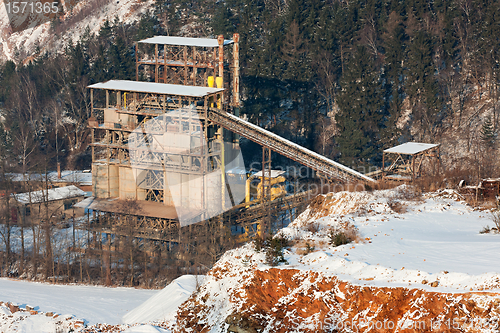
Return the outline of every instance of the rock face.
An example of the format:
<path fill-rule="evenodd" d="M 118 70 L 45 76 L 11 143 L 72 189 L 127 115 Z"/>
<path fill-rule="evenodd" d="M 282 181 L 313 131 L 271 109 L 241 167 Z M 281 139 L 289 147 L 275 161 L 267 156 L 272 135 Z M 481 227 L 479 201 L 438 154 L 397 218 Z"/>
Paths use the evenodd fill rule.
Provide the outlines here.
<path fill-rule="evenodd" d="M 250 269 L 238 277 L 240 284 L 229 287 L 226 279 L 231 272 L 216 268 L 209 275 L 210 282 L 180 308 L 177 321 L 178 332 L 239 332 L 243 333 L 264 332 L 407 332 L 490 332 L 499 330 L 500 302 L 499 295 L 494 293 L 439 293 L 417 289 L 357 286 L 342 281 L 335 277 L 327 277 L 317 272 L 289 269 L 271 268 L 266 270 Z"/>
<path fill-rule="evenodd" d="M 139 20 L 142 14 L 155 5 L 153 0 L 122 0 L 118 1 L 104 0 L 67 0 L 61 2 L 64 9 L 64 15 L 60 17 L 60 23 L 58 28 L 53 28 L 51 22 L 46 22 L 32 28 L 16 32 L 12 31 L 7 11 L 0 11 L 0 65 L 9 59 L 17 63 L 26 64 L 47 52 L 51 54 L 62 52 L 69 43 L 76 43 L 89 27 L 91 33 L 97 34 L 107 18 L 111 21 L 117 16 L 121 22 L 129 23 Z M 36 48 L 40 48 L 38 54 Z"/>

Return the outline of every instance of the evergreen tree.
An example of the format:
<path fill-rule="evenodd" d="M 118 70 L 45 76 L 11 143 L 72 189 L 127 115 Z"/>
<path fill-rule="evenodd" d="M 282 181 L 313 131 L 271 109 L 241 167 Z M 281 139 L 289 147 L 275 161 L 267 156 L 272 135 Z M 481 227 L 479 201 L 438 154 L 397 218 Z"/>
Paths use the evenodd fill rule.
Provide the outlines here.
<path fill-rule="evenodd" d="M 491 149 L 493 149 L 495 145 L 496 141 L 496 135 L 493 123 L 491 117 L 487 117 L 482 126 L 480 136 L 481 139 L 486 148 Z"/>
<path fill-rule="evenodd" d="M 432 36 L 426 32 L 418 31 L 410 44 L 408 51 L 406 92 L 407 92 L 412 102 L 413 115 L 415 119 L 420 125 L 419 140 L 431 140 L 435 135 L 437 131 L 437 127 L 441 124 L 441 120 L 443 115 L 443 104 L 439 89 L 439 85 L 437 81 L 433 59 L 433 43 Z"/>
<path fill-rule="evenodd" d="M 11 81 L 16 72 L 16 66 L 14 62 L 10 60 L 8 60 L 0 69 L 1 70 L 0 75 L 0 103 L 4 103 L 8 96 L 9 96 L 12 84 Z"/>
<path fill-rule="evenodd" d="M 403 64 L 405 57 L 405 51 L 407 40 L 407 36 L 405 33 L 402 17 L 396 12 L 391 12 L 389 18 L 384 27 L 385 31 L 382 36 L 384 43 L 384 71 L 383 75 L 385 99 L 387 111 L 383 127 L 381 130 L 381 143 L 383 147 L 391 146 L 400 138 L 401 132 L 396 126 L 398 120 L 401 114 L 402 103 L 404 99 L 404 77 Z"/>
<path fill-rule="evenodd" d="M 212 21 L 212 28 L 215 35 L 219 35 L 221 34 L 228 38 L 232 37 L 232 35 L 236 30 L 236 24 L 235 19 L 232 14 L 230 9 L 224 2 L 220 2 L 218 5 Z"/>
<path fill-rule="evenodd" d="M 341 153 L 341 161 L 348 164 L 375 157 L 378 151 L 378 147 L 379 129 L 382 124 L 384 108 L 384 102 L 380 79 L 380 74 L 374 65 L 374 61 L 369 55 L 365 47 L 361 45 L 350 60 L 346 71 L 342 78 L 340 83 L 341 89 L 337 101 L 340 111 L 336 116 L 337 125 L 339 130 L 339 135 L 336 139 Z"/>
<path fill-rule="evenodd" d="M 142 15 L 140 20 L 138 24 L 135 40 L 141 40 L 152 37 L 156 35 L 161 35 L 162 33 L 159 23 L 158 19 L 154 16 L 150 15 L 146 13 Z"/>

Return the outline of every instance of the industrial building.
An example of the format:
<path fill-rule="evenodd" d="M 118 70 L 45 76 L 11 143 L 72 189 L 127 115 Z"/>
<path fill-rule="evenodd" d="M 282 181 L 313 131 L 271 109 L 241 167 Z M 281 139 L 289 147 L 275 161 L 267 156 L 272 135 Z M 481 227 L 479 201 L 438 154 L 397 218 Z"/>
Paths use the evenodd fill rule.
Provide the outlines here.
<path fill-rule="evenodd" d="M 92 142 L 92 177 L 93 197 L 85 201 L 96 214 L 94 219 L 103 232 L 119 234 L 123 216 L 135 216 L 136 237 L 168 241 L 177 241 L 180 228 L 213 218 L 227 219 L 242 226 L 242 230 L 260 230 L 256 228 L 245 228 L 244 223 L 257 224 L 258 218 L 272 207 L 249 208 L 249 194 L 245 187 L 247 178 L 239 146 L 239 134 L 263 146 L 263 169 L 260 175 L 260 188 L 257 203 L 274 202 L 274 209 L 293 208 L 304 201 L 305 196 L 296 195 L 283 198 L 283 190 L 272 192 L 272 187 L 279 182 L 271 177 L 271 149 L 317 171 L 325 178 L 342 182 L 371 183 L 375 180 L 355 171 L 239 118 L 239 36 L 235 34 L 232 40 L 193 38 L 158 36 L 136 42 L 136 81 L 113 80 L 90 85 L 92 114 L 89 120 Z M 224 216 L 239 209 L 247 210 L 236 216 Z"/>

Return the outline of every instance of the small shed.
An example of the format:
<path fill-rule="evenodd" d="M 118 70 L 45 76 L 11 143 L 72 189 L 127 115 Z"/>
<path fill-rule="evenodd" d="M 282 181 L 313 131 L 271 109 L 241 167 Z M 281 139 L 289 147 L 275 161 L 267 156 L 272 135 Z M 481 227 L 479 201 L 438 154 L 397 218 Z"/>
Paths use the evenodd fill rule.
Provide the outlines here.
<path fill-rule="evenodd" d="M 422 165 L 425 160 L 430 160 L 431 164 L 436 168 L 439 168 L 440 144 L 435 144 L 412 142 L 409 142 L 387 149 L 383 151 L 383 159 L 382 178 L 385 179 L 403 181 L 413 181 L 422 174 Z M 390 166 L 386 167 L 386 162 L 390 162 Z"/>
<path fill-rule="evenodd" d="M 13 194 L 12 198 L 17 206 L 23 223 L 37 223 L 48 216 L 50 218 L 55 218 L 55 221 L 66 218 L 66 215 L 78 217 L 83 215 L 83 208 L 74 208 L 74 204 L 84 199 L 85 192 L 73 185 L 63 187 L 22 193 Z M 13 219 L 17 221 L 17 213 Z"/>

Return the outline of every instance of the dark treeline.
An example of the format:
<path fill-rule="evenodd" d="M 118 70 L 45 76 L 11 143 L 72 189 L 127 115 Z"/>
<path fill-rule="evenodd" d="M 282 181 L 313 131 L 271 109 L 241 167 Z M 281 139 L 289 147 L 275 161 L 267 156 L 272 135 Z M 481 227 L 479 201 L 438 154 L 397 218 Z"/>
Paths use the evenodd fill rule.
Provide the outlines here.
<path fill-rule="evenodd" d="M 239 32 L 241 36 L 241 60 L 245 111 L 256 121 L 319 152 L 348 164 L 371 164 L 380 165 L 381 149 L 410 139 L 436 142 L 452 120 L 461 123 L 466 95 L 477 88 L 498 101 L 500 17 L 499 2 L 486 0 L 428 1 L 417 0 L 401 1 L 272 0 L 266 1 L 228 0 L 219 3 L 213 24 L 215 33 Z M 408 122 L 397 125 L 405 110 L 411 110 Z M 495 128 L 498 120 L 495 110 L 493 124 Z"/>
<path fill-rule="evenodd" d="M 124 25 L 116 19 L 106 22 L 96 37 L 86 32 L 76 44 L 67 46 L 63 53 L 39 56 L 25 65 L 6 62 L 0 69 L 0 105 L 4 119 L 1 134 L 5 136 L 3 157 L 19 166 L 30 162 L 21 160 L 27 151 L 33 150 L 32 156 L 50 149 L 53 163 L 57 159 L 71 167 L 89 167 L 86 123 L 90 110 L 88 84 L 111 79 L 134 79 L 134 41 L 160 34 L 216 35 L 223 34 L 230 38 L 235 31 L 241 34 L 240 55 L 243 109 L 252 121 L 290 139 L 347 164 L 380 164 L 381 148 L 410 139 L 433 142 L 445 131 L 450 118 L 461 122 L 466 95 L 476 89 L 487 92 L 493 99 L 498 100 L 500 18 L 498 1 L 476 0 L 394 1 L 278 0 L 272 1 L 228 0 L 215 3 L 206 3 L 157 0 L 154 10 L 133 25 Z M 411 110 L 407 122 L 402 122 L 405 110 Z M 498 120 L 496 113 L 491 121 L 495 131 Z"/>

